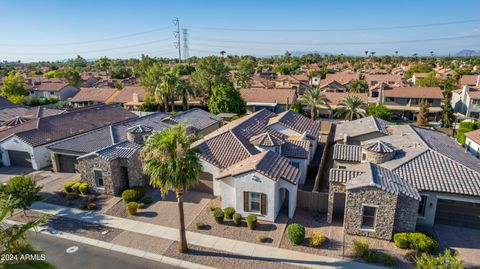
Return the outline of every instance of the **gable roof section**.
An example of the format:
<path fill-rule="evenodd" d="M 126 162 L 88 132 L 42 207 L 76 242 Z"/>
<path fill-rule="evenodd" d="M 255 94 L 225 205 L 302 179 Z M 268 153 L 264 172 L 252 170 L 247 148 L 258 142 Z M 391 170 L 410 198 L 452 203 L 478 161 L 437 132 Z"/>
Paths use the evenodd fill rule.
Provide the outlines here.
<path fill-rule="evenodd" d="M 356 96 L 360 98 L 364 101 L 367 102 L 368 100 L 368 94 L 366 93 L 358 93 L 340 92 L 322 92 L 322 96 L 323 94 L 331 105 L 335 106 L 339 105 L 339 104 L 343 99 L 344 98 L 348 96 Z"/>
<path fill-rule="evenodd" d="M 329 182 L 339 183 L 343 183 L 343 184 L 360 175 L 364 173 L 363 171 L 359 171 L 343 169 L 332 168 L 331 170 L 330 168 L 329 178 Z"/>
<path fill-rule="evenodd" d="M 466 85 L 473 86 L 477 86 L 478 81 L 479 83 L 480 75 L 462 75 L 460 79 L 458 84 L 461 86 Z"/>
<path fill-rule="evenodd" d="M 122 89 L 118 95 L 113 98 L 112 103 L 123 103 L 121 104 L 132 102 L 133 100 L 133 94 L 137 94 L 139 102 L 143 102 L 145 97 L 145 90 L 142 86 L 136 85 L 131 85 L 133 86 L 128 86 Z"/>
<path fill-rule="evenodd" d="M 141 145 L 131 142 L 127 140 L 104 148 L 94 152 L 78 157 L 79 160 L 88 157 L 93 156 L 97 156 L 107 161 L 111 161 L 118 158 L 123 158 L 128 159 L 130 158 L 141 149 Z"/>
<path fill-rule="evenodd" d="M 274 89 L 252 88 L 248 88 L 246 89 L 241 89 L 240 93 L 243 100 L 248 103 L 257 103 L 280 104 L 287 104 L 287 97 L 290 104 L 291 104 L 297 100 L 296 90 L 292 89 Z"/>
<path fill-rule="evenodd" d="M 326 74 L 324 81 L 328 84 L 333 81 L 335 81 L 343 85 L 345 85 L 349 83 L 349 82 L 353 80 L 357 80 L 360 78 L 360 74 L 358 73 L 341 72 L 337 72 L 337 73 L 330 74 Z"/>
<path fill-rule="evenodd" d="M 193 127 L 196 131 L 200 131 L 214 124 L 221 122 L 222 118 L 219 117 L 199 108 L 194 108 L 189 110 L 169 117 L 165 120 L 171 120 L 177 123 L 184 123 L 188 126 Z"/>
<path fill-rule="evenodd" d="M 270 118 L 268 125 L 270 126 L 276 123 L 278 123 L 297 132 L 301 134 L 306 133 L 310 139 L 316 139 L 320 134 L 320 127 L 321 123 L 319 121 L 315 121 L 309 118 L 289 110 L 290 111 L 283 112 L 274 117 Z"/>
<path fill-rule="evenodd" d="M 304 159 L 308 159 L 309 155 L 310 142 L 307 140 L 286 140 L 286 143 L 282 145 L 282 154 L 284 157 L 291 158 Z"/>
<path fill-rule="evenodd" d="M 385 88 L 383 91 L 383 95 L 386 97 L 409 98 L 418 98 L 439 99 L 443 99 L 443 93 L 439 87 L 393 87 L 391 88 Z"/>
<path fill-rule="evenodd" d="M 37 91 L 38 91 L 59 92 L 69 85 L 67 83 L 63 82 L 41 82 L 41 84 L 32 88 L 32 90 Z"/>
<path fill-rule="evenodd" d="M 338 160 L 355 162 L 359 162 L 361 161 L 362 153 L 362 147 L 358 145 L 336 144 L 334 146 L 333 156 L 333 160 Z"/>
<path fill-rule="evenodd" d="M 0 110 L 4 109 L 5 108 L 18 107 L 22 107 L 11 102 L 6 98 L 2 96 L 0 96 Z"/>
<path fill-rule="evenodd" d="M 388 126 L 393 124 L 389 122 L 382 119 L 371 116 L 359 119 L 351 121 L 340 123 L 342 124 L 337 124 L 335 134 L 335 141 L 338 141 L 344 139 L 344 135 L 347 135 L 349 137 L 355 137 L 372 133 L 377 132 L 384 135 L 388 135 L 389 133 L 387 129 Z"/>
<path fill-rule="evenodd" d="M 295 185 L 297 184 L 300 178 L 300 170 L 292 166 L 288 159 L 270 151 L 266 151 L 255 155 L 240 162 L 226 169 L 220 173 L 218 179 L 221 179 L 230 176 L 234 177 L 251 171 L 255 171 L 275 181 L 285 180 Z"/>
<path fill-rule="evenodd" d="M 80 88 L 80 90 L 69 100 L 72 102 L 83 102 L 88 101 L 101 102 L 106 103 L 106 102 L 111 96 L 117 92 L 117 89 L 105 88 Z"/>

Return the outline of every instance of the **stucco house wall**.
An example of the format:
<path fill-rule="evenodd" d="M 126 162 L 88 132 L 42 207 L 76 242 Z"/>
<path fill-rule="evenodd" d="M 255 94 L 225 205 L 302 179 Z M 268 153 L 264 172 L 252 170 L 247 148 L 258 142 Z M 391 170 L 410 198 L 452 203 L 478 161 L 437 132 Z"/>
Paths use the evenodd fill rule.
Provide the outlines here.
<path fill-rule="evenodd" d="M 10 166 L 10 162 L 8 154 L 8 150 L 20 151 L 29 153 L 31 158 L 32 163 L 32 167 L 35 171 L 46 167 L 51 165 L 50 152 L 47 148 L 50 144 L 42 145 L 35 148 L 14 136 L 11 136 L 0 143 L 0 150 L 2 157 L 2 161 L 4 166 Z"/>
<path fill-rule="evenodd" d="M 468 137 L 467 136 L 465 142 L 464 146 L 467 150 L 470 153 L 474 156 L 478 158 L 480 157 L 480 145 L 476 143 L 476 142 L 472 140 Z"/>
<path fill-rule="evenodd" d="M 220 172 L 220 169 L 217 167 L 204 160 L 201 159 L 200 161 L 202 165 L 202 171 L 211 174 L 213 178 L 213 192 L 214 196 L 219 196 L 221 193 L 221 185 L 219 180 L 217 180 L 218 176 Z"/>

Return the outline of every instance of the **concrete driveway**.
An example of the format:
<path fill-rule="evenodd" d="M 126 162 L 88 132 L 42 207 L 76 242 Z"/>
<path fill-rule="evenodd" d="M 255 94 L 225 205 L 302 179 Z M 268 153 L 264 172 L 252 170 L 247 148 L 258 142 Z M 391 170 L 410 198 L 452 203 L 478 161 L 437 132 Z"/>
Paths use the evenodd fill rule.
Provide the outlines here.
<path fill-rule="evenodd" d="M 29 174 L 34 170 L 30 167 L 10 166 L 8 167 L 0 167 L 0 181 L 1 183 L 5 183 L 9 181 L 10 178 L 19 175 Z"/>
<path fill-rule="evenodd" d="M 435 225 L 434 230 L 436 234 L 441 247 L 454 249 L 458 251 L 460 256 L 464 260 L 464 264 L 466 268 L 472 267 L 475 268 L 480 268 L 480 229 L 471 229 L 460 227 L 444 225 Z"/>

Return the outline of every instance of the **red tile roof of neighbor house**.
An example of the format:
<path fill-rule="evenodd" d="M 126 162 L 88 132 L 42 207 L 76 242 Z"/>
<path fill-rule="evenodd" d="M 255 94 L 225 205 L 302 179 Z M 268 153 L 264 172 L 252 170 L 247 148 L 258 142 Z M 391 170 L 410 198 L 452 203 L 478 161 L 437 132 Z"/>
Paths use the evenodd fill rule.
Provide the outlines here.
<path fill-rule="evenodd" d="M 323 92 L 322 94 L 325 96 L 330 104 L 331 105 L 339 105 L 340 101 L 344 98 L 348 96 L 356 96 L 360 97 L 363 101 L 367 102 L 368 100 L 368 94 L 366 93 L 359 93 L 339 92 Z"/>
<path fill-rule="evenodd" d="M 420 98 L 439 99 L 443 99 L 443 93 L 439 87 L 393 87 L 391 88 L 385 88 L 382 94 L 386 97 L 412 98 Z"/>
<path fill-rule="evenodd" d="M 131 85 L 133 86 L 128 86 L 122 89 L 118 95 L 114 98 L 112 102 L 115 103 L 125 103 L 132 102 L 133 100 L 133 94 L 137 94 L 139 102 L 143 102 L 145 97 L 145 90 L 142 86 L 138 85 Z"/>
<path fill-rule="evenodd" d="M 38 91 L 39 91 L 58 92 L 68 86 L 68 84 L 64 82 L 42 82 L 41 84 L 35 87 L 33 87 L 33 90 Z"/>
<path fill-rule="evenodd" d="M 480 129 L 479 129 L 465 133 L 465 136 L 472 140 L 474 142 L 480 145 Z"/>
<path fill-rule="evenodd" d="M 80 89 L 75 96 L 69 100 L 73 102 L 90 101 L 102 102 L 104 103 L 114 94 L 117 92 L 117 89 L 111 88 L 80 88 Z"/>
<path fill-rule="evenodd" d="M 461 75 L 463 76 L 459 79 L 459 83 L 457 83 L 461 86 L 465 85 L 476 86 L 478 81 L 479 81 L 480 75 Z"/>
<path fill-rule="evenodd" d="M 384 74 L 365 74 L 365 82 L 366 80 L 369 86 L 370 84 L 371 86 L 372 82 L 376 82 L 377 84 L 381 82 L 387 82 L 385 83 L 391 82 L 398 83 L 399 87 L 402 83 L 402 78 L 400 75 Z"/>
<path fill-rule="evenodd" d="M 295 89 L 272 89 L 250 88 L 245 89 L 240 89 L 240 93 L 242 97 L 247 103 L 251 102 L 252 103 L 259 103 L 286 104 L 288 97 L 288 102 L 291 104 L 296 101 L 297 97 Z"/>
<path fill-rule="evenodd" d="M 360 78 L 360 74 L 358 73 L 338 72 L 337 73 L 331 74 L 326 74 L 326 76 L 324 80 L 326 82 L 336 81 L 344 85 L 348 84 L 349 82 L 353 80 L 357 80 Z"/>
<path fill-rule="evenodd" d="M 469 90 L 468 95 L 471 97 L 469 98 L 476 99 L 480 99 L 480 87 L 470 87 Z"/>

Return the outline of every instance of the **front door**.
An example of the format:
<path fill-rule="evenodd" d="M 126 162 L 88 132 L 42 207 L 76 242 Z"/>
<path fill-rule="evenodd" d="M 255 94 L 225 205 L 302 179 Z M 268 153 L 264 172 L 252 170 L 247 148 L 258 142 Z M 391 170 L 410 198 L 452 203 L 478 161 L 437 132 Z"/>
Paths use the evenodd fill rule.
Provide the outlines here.
<path fill-rule="evenodd" d="M 121 179 L 122 185 L 125 187 L 123 188 L 128 188 L 130 187 L 129 183 L 128 168 L 122 166 L 121 169 Z"/>

